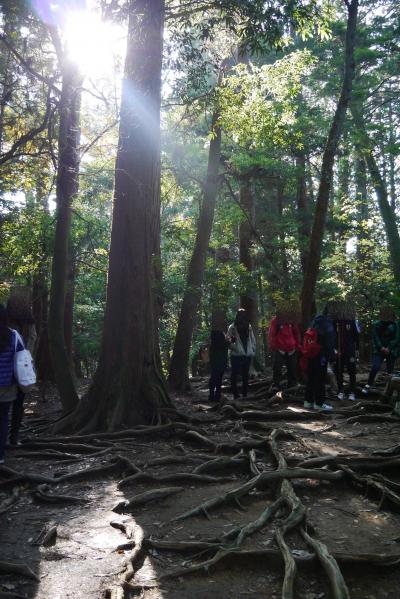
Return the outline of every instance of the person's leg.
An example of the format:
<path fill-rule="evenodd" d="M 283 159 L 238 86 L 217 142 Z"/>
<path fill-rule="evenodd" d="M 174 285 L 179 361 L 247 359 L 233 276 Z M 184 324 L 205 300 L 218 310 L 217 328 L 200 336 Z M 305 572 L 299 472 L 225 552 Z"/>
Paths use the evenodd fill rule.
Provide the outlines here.
<path fill-rule="evenodd" d="M 247 396 L 248 383 L 250 366 L 251 362 L 251 358 L 246 356 L 243 360 L 242 365 L 242 396 L 245 397 Z"/>
<path fill-rule="evenodd" d="M 375 354 L 373 357 L 372 363 L 371 370 L 369 374 L 368 383 L 366 383 L 370 386 L 372 385 L 374 381 L 376 376 L 380 369 L 384 358 L 383 354 Z"/>
<path fill-rule="evenodd" d="M 286 354 L 286 364 L 287 372 L 288 388 L 294 387 L 297 383 L 297 356 L 295 352 L 292 355 Z"/>
<path fill-rule="evenodd" d="M 17 444 L 19 439 L 19 433 L 22 420 L 24 412 L 24 405 L 25 393 L 18 388 L 16 400 L 13 402 L 12 411 L 11 423 L 10 430 L 10 444 Z"/>
<path fill-rule="evenodd" d="M 312 407 L 314 402 L 314 397 L 315 391 L 314 393 L 315 381 L 315 358 L 308 360 L 307 371 L 307 377 L 305 393 L 304 399 L 304 403 L 305 407 Z"/>
<path fill-rule="evenodd" d="M 8 434 L 9 414 L 9 410 L 12 402 L 0 402 L 0 460 L 4 462 L 4 456 L 5 450 Z"/>
<path fill-rule="evenodd" d="M 314 404 L 321 406 L 325 403 L 326 395 L 325 385 L 326 381 L 327 369 L 327 361 L 323 364 L 319 361 L 316 367 L 315 392 Z"/>
<path fill-rule="evenodd" d="M 209 401 L 214 401 L 215 397 L 215 390 L 216 384 L 215 375 L 215 371 L 211 366 L 211 371 L 209 381 Z"/>
<path fill-rule="evenodd" d="M 350 393 L 355 393 L 356 387 L 356 360 L 355 356 L 349 356 L 346 360 L 346 364 L 349 375 L 349 379 L 350 383 L 349 387 Z"/>
<path fill-rule="evenodd" d="M 338 386 L 338 392 L 341 393 L 343 392 L 343 385 L 344 365 L 344 361 L 343 357 L 341 357 L 336 359 L 334 367 L 335 374 Z"/>
<path fill-rule="evenodd" d="M 215 400 L 220 400 L 221 396 L 221 390 L 224 371 L 223 369 L 218 369 L 215 374 Z"/>
<path fill-rule="evenodd" d="M 277 387 L 279 387 L 282 376 L 282 367 L 283 365 L 284 357 L 277 349 L 274 353 L 273 358 L 273 384 Z"/>
<path fill-rule="evenodd" d="M 232 354 L 231 359 L 231 385 L 232 391 L 234 398 L 238 398 L 239 394 L 237 386 L 237 380 L 241 367 L 241 360 L 240 356 L 233 356 Z"/>

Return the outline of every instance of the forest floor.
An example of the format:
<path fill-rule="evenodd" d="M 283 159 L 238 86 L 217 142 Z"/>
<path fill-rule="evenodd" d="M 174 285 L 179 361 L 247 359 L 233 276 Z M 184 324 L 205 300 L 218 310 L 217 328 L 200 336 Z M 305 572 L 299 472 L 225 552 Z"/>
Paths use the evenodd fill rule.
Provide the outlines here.
<path fill-rule="evenodd" d="M 400 421 L 375 394 L 356 402 L 333 401 L 334 413 L 321 414 L 302 408 L 302 388 L 274 395 L 268 392 L 269 380 L 253 381 L 250 398 L 233 402 L 226 392 L 224 406 L 208 404 L 205 378 L 194 382 L 192 395 L 175 397 L 177 408 L 185 418 L 181 424 L 130 429 L 116 434 L 99 434 L 76 438 L 49 435 L 49 423 L 58 416 L 58 401 L 53 397 L 44 402 L 35 394 L 28 400 L 21 447 L 8 449 L 6 464 L 0 467 L 0 598 L 53 599 L 127 599 L 134 596 L 146 599 L 233 599 L 290 597 L 292 586 L 297 599 L 322 599 L 348 597 L 355 599 L 398 599 L 400 595 L 400 448 L 399 443 Z"/>

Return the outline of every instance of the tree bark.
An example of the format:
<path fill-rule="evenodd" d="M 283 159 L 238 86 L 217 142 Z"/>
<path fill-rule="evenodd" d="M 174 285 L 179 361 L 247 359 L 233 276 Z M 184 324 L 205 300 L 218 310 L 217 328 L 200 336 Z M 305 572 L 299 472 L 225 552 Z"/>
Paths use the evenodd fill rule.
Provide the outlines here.
<path fill-rule="evenodd" d="M 333 173 L 333 167 L 336 153 L 347 109 L 351 96 L 353 81 L 355 73 L 355 63 L 354 54 L 358 7 L 358 0 L 351 0 L 347 5 L 348 13 L 345 49 L 345 66 L 341 92 L 329 133 L 323 156 L 319 188 L 316 203 L 308 256 L 307 267 L 304 276 L 303 285 L 301 294 L 303 327 L 308 325 L 312 315 L 312 307 L 320 265 L 322 246 Z"/>
<path fill-rule="evenodd" d="M 212 120 L 212 128 L 213 136 L 210 142 L 207 174 L 204 189 L 204 193 L 198 221 L 197 232 L 192 256 L 189 264 L 185 291 L 182 304 L 169 373 L 169 385 L 176 390 L 183 390 L 189 386 L 188 375 L 189 354 L 195 319 L 201 297 L 207 249 L 209 244 L 214 216 L 218 187 L 218 174 L 220 158 L 221 140 L 221 131 L 218 125 L 218 110 L 215 110 Z"/>
<path fill-rule="evenodd" d="M 50 299 L 50 303 L 48 327 L 50 347 L 55 378 L 62 405 L 65 412 L 73 410 L 79 402 L 72 375 L 65 342 L 64 331 L 64 321 L 66 286 L 72 201 L 78 192 L 79 184 L 79 150 L 80 128 L 81 80 L 76 65 L 64 58 L 62 65 L 62 88 L 59 107 L 60 117 L 58 149 L 59 147 L 56 192 L 57 205 Z"/>
<path fill-rule="evenodd" d="M 369 138 L 361 112 L 354 103 L 351 107 L 351 111 L 358 134 L 359 138 L 359 148 L 366 162 L 372 183 L 377 197 L 380 213 L 384 224 L 391 261 L 393 274 L 396 285 L 400 286 L 400 238 L 396 220 L 396 216 L 389 202 L 388 194 L 385 182 L 381 174 L 376 160 L 373 153 L 373 144 Z"/>
<path fill-rule="evenodd" d="M 297 181 L 296 200 L 297 209 L 299 249 L 301 265 L 302 271 L 304 275 L 308 258 L 308 241 L 311 233 L 309 207 L 308 204 L 306 180 L 306 162 L 304 152 L 299 151 L 296 155 Z"/>
<path fill-rule="evenodd" d="M 159 280 L 160 150 L 160 107 L 164 4 L 163 0 L 138 0 L 130 3 L 127 47 L 122 94 L 119 139 L 115 173 L 114 200 L 105 316 L 99 363 L 88 396 L 69 421 L 74 427 L 85 431 L 99 429 L 114 430 L 122 426 L 149 423 L 162 420 L 161 407 L 172 407 L 161 372 L 157 327 L 157 300 Z"/>
<path fill-rule="evenodd" d="M 240 306 L 247 311 L 256 339 L 258 336 L 258 321 L 257 282 L 254 278 L 254 262 L 251 250 L 253 237 L 254 219 L 254 200 L 251 187 L 251 180 L 247 177 L 243 177 L 240 182 L 239 198 L 241 207 L 248 218 L 242 220 L 239 227 L 239 260 L 246 272 L 246 276 L 240 298 Z"/>

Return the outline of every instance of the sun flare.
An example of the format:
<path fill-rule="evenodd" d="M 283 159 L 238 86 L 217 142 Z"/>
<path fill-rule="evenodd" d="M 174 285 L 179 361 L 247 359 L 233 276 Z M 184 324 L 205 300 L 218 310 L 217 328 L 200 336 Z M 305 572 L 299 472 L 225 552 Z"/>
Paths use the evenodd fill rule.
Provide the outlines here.
<path fill-rule="evenodd" d="M 88 11 L 70 12 L 66 18 L 64 32 L 69 55 L 79 66 L 82 73 L 88 76 L 99 77 L 110 73 L 114 70 L 116 62 L 122 57 L 125 43 L 123 31 L 115 24 L 101 20 L 98 14 Z"/>

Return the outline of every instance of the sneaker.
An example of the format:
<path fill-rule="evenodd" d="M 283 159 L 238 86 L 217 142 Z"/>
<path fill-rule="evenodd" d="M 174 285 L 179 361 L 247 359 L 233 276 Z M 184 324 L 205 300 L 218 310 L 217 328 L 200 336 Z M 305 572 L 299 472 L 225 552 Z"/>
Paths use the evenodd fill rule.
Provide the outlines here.
<path fill-rule="evenodd" d="M 342 401 L 345 399 L 345 395 L 344 392 L 339 392 L 337 396 L 337 399 L 341 401 Z"/>
<path fill-rule="evenodd" d="M 9 447 L 18 447 L 22 446 L 22 445 L 21 441 L 18 441 L 10 440 Z"/>
<path fill-rule="evenodd" d="M 0 459 L 0 465 L 5 463 L 5 460 L 4 459 Z"/>
<path fill-rule="evenodd" d="M 333 410 L 333 407 L 331 405 L 323 403 L 322 405 L 321 405 L 314 403 L 314 409 L 321 411 L 329 411 Z"/>
<path fill-rule="evenodd" d="M 370 385 L 366 384 L 362 390 L 362 392 L 364 395 L 368 395 L 370 390 Z"/>
<path fill-rule="evenodd" d="M 312 409 L 314 407 L 313 403 L 306 401 L 304 401 L 304 408 Z"/>
<path fill-rule="evenodd" d="M 356 401 L 356 397 L 354 393 L 350 393 L 348 397 L 348 400 L 352 401 Z"/>

